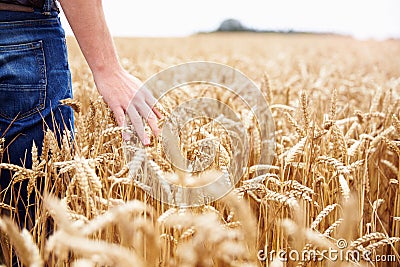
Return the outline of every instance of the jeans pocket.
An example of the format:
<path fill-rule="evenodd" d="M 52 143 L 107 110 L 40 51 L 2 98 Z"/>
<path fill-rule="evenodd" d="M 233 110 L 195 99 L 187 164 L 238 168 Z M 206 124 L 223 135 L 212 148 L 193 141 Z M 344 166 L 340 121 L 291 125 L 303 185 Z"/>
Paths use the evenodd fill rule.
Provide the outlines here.
<path fill-rule="evenodd" d="M 20 120 L 44 109 L 45 105 L 47 79 L 46 72 L 45 59 L 42 40 L 28 43 L 8 45 L 0 45 L 0 116 L 7 120 Z"/>

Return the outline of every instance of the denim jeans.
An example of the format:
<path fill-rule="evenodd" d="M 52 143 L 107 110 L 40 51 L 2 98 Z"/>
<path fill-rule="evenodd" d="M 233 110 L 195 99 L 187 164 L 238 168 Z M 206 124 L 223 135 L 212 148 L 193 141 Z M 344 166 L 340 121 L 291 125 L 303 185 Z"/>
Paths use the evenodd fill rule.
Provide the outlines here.
<path fill-rule="evenodd" d="M 71 78 L 68 61 L 64 30 L 61 26 L 57 11 L 53 11 L 45 14 L 40 10 L 33 12 L 22 12 L 0 11 L 0 136 L 5 138 L 5 151 L 1 162 L 16 164 L 30 168 L 32 163 L 31 152 L 33 141 L 39 149 L 40 155 L 45 130 L 50 129 L 61 134 L 65 128 L 73 131 L 73 112 L 70 107 L 61 105 L 60 100 L 72 97 Z M 34 224 L 34 216 L 31 212 L 35 208 L 26 209 L 27 199 L 26 184 L 25 182 L 14 188 L 14 192 L 20 190 L 19 197 L 14 204 L 18 207 L 18 214 L 20 225 Z M 8 186 L 12 178 L 12 172 L 0 169 L 1 195 L 0 201 L 8 202 L 13 190 Z M 24 223 L 26 216 L 31 222 Z M 30 199 L 30 203 L 34 203 L 34 199 Z"/>

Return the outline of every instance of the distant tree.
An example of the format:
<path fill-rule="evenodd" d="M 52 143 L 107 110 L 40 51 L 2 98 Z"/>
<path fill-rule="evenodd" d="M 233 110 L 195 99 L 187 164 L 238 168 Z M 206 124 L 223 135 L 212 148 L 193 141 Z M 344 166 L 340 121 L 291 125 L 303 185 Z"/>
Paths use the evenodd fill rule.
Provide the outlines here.
<path fill-rule="evenodd" d="M 245 27 L 244 27 L 240 21 L 235 19 L 227 19 L 223 21 L 217 30 L 218 31 L 228 32 L 233 31 L 244 31 L 249 30 Z"/>

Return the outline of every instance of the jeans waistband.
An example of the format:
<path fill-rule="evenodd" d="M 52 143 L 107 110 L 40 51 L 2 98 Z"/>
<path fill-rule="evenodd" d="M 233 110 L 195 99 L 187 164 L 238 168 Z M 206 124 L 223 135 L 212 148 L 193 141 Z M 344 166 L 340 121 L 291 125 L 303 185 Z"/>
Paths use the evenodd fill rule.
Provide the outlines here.
<path fill-rule="evenodd" d="M 0 10 L 0 29 L 4 27 L 9 27 L 13 25 L 17 26 L 32 25 L 35 23 L 39 25 L 47 24 L 58 23 L 57 19 L 59 14 L 57 11 L 51 11 L 49 15 L 43 14 L 40 10 L 36 10 L 33 12 L 22 12 L 8 11 Z"/>

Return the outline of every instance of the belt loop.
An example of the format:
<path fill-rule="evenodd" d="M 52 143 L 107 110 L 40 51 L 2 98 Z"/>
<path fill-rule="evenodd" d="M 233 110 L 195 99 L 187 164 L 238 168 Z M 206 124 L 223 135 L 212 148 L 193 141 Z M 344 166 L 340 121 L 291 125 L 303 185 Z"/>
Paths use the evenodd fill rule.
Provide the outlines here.
<path fill-rule="evenodd" d="M 52 5 L 52 1 L 54 0 L 45 0 L 44 3 L 43 10 L 43 14 L 46 15 L 50 15 L 51 13 Z"/>

